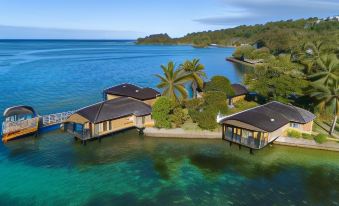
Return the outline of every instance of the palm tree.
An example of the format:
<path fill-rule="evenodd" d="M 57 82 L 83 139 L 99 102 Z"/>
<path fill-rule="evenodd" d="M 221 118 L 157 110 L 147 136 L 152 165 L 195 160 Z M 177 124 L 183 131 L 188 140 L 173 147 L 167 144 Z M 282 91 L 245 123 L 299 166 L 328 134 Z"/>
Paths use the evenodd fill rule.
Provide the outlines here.
<path fill-rule="evenodd" d="M 336 84 L 337 81 L 338 83 L 339 69 L 339 62 L 335 54 L 326 54 L 328 55 L 323 55 L 319 58 L 317 60 L 317 64 L 321 70 L 318 72 L 314 74 L 309 76 L 310 79 L 316 82 L 318 82 L 325 85 L 332 84 Z"/>
<path fill-rule="evenodd" d="M 321 41 L 316 41 L 312 42 L 309 42 L 305 43 L 302 47 L 302 52 L 299 53 L 300 63 L 305 66 L 306 70 L 307 73 L 311 73 L 315 66 L 317 61 L 320 57 L 321 54 L 324 49 L 324 43 Z"/>
<path fill-rule="evenodd" d="M 310 95 L 312 97 L 316 99 L 316 104 L 321 108 L 319 109 L 324 110 L 326 108 L 333 109 L 334 115 L 334 119 L 329 133 L 331 136 L 333 132 L 337 121 L 337 117 L 339 112 L 339 92 L 338 83 L 337 83 L 333 85 L 328 85 L 326 86 L 322 84 L 318 83 L 313 83 L 311 84 L 312 88 Z"/>
<path fill-rule="evenodd" d="M 170 61 L 167 66 L 163 65 L 161 65 L 162 71 L 163 69 L 164 76 L 158 75 L 159 74 L 155 75 L 162 81 L 157 85 L 158 88 L 163 89 L 163 91 L 162 95 L 170 97 L 172 100 L 177 101 L 181 101 L 181 99 L 186 99 L 188 95 L 184 85 L 190 80 L 190 76 L 180 69 L 175 69 L 175 64 L 171 61 Z"/>
<path fill-rule="evenodd" d="M 191 86 L 193 93 L 193 98 L 196 98 L 197 96 L 197 88 L 203 89 L 204 83 L 204 78 L 208 77 L 204 71 L 204 65 L 200 64 L 199 59 L 194 59 L 191 61 L 187 60 L 181 65 L 181 69 L 183 70 L 190 76 L 191 80 Z"/>

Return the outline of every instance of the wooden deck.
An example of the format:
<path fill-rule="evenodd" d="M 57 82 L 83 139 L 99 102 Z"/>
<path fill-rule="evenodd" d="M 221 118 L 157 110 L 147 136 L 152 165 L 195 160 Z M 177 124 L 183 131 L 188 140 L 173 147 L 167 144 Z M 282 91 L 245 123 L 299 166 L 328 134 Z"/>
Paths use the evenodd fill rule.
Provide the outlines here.
<path fill-rule="evenodd" d="M 3 128 L 2 132 L 3 134 L 2 141 L 5 143 L 10 140 L 12 140 L 19 137 L 37 132 L 38 131 L 39 121 L 39 117 L 38 117 L 30 119 L 16 122 L 4 122 L 3 124 Z"/>

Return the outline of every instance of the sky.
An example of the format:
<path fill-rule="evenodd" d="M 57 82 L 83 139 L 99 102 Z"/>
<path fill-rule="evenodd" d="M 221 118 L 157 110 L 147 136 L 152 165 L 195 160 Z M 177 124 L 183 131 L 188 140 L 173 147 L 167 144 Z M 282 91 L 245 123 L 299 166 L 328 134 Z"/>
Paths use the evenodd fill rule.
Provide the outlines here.
<path fill-rule="evenodd" d="M 134 39 L 152 34 L 167 33 L 172 37 L 179 37 L 191 32 L 228 28 L 243 25 L 258 24 L 272 21 L 313 17 L 325 17 L 339 15 L 339 0 L 0 0 L 0 38 L 25 39 L 44 38 L 59 39 Z"/>

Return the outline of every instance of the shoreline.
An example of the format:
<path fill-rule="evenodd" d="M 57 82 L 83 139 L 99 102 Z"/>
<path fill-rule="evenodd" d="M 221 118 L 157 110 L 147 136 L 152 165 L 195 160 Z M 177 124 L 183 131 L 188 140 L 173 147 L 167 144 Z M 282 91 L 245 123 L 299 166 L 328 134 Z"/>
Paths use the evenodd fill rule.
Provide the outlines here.
<path fill-rule="evenodd" d="M 254 68 L 255 66 L 255 64 L 251 64 L 237 59 L 232 57 L 227 57 L 226 60 L 230 62 L 237 63 L 247 66 L 252 67 Z"/>
<path fill-rule="evenodd" d="M 214 132 L 205 130 L 199 131 L 188 131 L 181 128 L 169 129 L 145 128 L 144 135 L 148 137 L 171 138 L 197 139 L 221 139 L 222 133 L 220 132 Z M 321 144 L 316 143 L 314 140 L 310 140 L 301 138 L 279 137 L 272 143 L 275 144 L 285 146 L 297 147 L 310 149 L 314 149 L 330 151 L 339 152 L 339 143 L 332 143 L 328 142 Z"/>

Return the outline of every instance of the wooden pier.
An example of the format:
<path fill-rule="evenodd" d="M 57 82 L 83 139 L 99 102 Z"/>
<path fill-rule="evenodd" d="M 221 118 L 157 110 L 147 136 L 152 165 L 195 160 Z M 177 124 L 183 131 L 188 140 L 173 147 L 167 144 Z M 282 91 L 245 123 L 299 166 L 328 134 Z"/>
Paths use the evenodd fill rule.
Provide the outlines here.
<path fill-rule="evenodd" d="M 62 124 L 68 117 L 74 113 L 74 111 L 66 111 L 68 112 L 64 112 L 39 116 L 34 117 L 34 118 L 16 121 L 4 121 L 2 125 L 2 141 L 5 143 L 10 140 L 20 137 L 36 133 L 36 134 L 41 130 L 45 128 L 53 128 L 53 126 L 56 126 Z"/>

